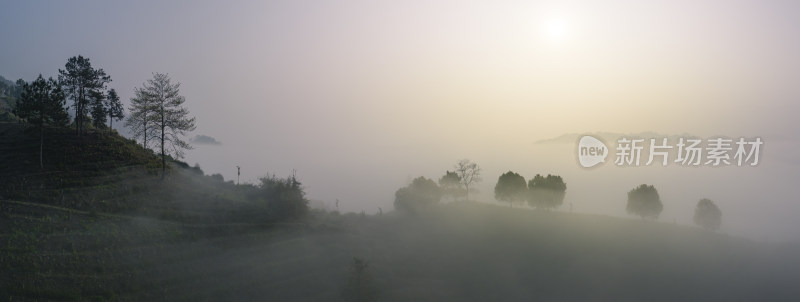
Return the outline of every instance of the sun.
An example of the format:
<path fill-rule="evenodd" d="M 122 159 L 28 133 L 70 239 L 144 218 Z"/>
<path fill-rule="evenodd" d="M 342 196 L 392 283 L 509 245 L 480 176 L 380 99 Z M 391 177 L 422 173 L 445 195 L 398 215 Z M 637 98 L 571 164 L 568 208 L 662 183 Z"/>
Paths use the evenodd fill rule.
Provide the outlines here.
<path fill-rule="evenodd" d="M 544 25 L 544 31 L 547 37 L 554 39 L 561 39 L 565 37 L 568 31 L 567 24 L 563 19 L 559 18 L 549 18 Z"/>

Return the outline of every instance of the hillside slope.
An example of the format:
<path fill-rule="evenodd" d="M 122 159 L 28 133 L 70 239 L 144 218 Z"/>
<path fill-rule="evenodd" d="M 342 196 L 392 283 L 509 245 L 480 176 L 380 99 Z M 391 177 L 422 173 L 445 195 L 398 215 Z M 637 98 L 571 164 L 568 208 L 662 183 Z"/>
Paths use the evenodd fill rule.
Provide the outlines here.
<path fill-rule="evenodd" d="M 9 242 L 1 265 L 8 268 L 0 289 L 16 299 L 167 301 L 338 301 L 351 273 L 349 267 L 354 256 L 365 260 L 380 301 L 796 301 L 800 291 L 793 282 L 800 276 L 797 246 L 765 246 L 692 228 L 634 220 L 554 212 L 542 212 L 471 203 L 448 204 L 414 217 L 391 214 L 375 216 L 315 212 L 304 224 L 266 229 L 245 228 L 212 237 L 192 226 L 144 218 L 121 216 L 108 217 L 25 204 L 4 202 L 1 216 L 11 221 L 11 232 L 1 236 Z M 24 233 L 21 229 L 37 229 L 37 233 Z"/>
<path fill-rule="evenodd" d="M 44 169 L 39 168 L 39 135 L 25 125 L 17 123 L 0 123 L 0 183 L 0 199 L 30 201 L 74 209 L 101 212 L 134 214 L 185 222 L 263 222 L 265 218 L 255 205 L 246 202 L 245 192 L 231 183 L 205 176 L 199 168 L 192 168 L 182 162 L 169 160 L 170 167 L 166 180 L 159 178 L 161 160 L 151 151 L 113 132 L 91 130 L 82 136 L 77 136 L 71 128 L 48 128 L 45 133 L 44 144 Z"/>
<path fill-rule="evenodd" d="M 0 124 L 0 241 L 0 297 L 15 301 L 199 301 L 337 301 L 348 282 L 354 257 L 368 261 L 367 272 L 381 301 L 799 301 L 800 289 L 795 284 L 800 278 L 800 248 L 795 245 L 764 245 L 699 229 L 655 222 L 566 213 L 527 210 L 477 203 L 439 204 L 413 217 L 395 213 L 373 216 L 318 211 L 303 220 L 290 223 L 272 223 L 261 205 L 248 202 L 246 191 L 175 161 L 166 181 L 156 175 L 158 161 L 153 153 L 116 134 L 93 131 L 80 138 L 67 129 L 49 129 L 45 142 L 45 170 L 38 167 L 38 141 L 19 124 Z"/>

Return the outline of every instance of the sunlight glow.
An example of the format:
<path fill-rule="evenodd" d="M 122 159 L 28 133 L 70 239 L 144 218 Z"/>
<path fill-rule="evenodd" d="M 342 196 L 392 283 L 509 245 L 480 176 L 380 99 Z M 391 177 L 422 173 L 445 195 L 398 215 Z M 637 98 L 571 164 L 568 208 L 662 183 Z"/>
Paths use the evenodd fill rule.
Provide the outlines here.
<path fill-rule="evenodd" d="M 566 35 L 567 31 L 567 26 L 563 19 L 559 18 L 552 18 L 547 20 L 544 28 L 545 30 L 545 34 L 550 38 L 557 39 L 561 39 Z"/>

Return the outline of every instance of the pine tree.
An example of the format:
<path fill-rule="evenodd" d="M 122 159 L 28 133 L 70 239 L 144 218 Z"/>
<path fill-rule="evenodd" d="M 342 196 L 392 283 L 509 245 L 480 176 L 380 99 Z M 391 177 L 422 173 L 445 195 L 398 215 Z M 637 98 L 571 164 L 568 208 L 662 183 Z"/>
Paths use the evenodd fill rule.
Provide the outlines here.
<path fill-rule="evenodd" d="M 65 126 L 68 122 L 68 114 L 65 107 L 65 95 L 60 86 L 56 81 L 51 78 L 45 80 L 40 74 L 39 77 L 30 84 L 24 83 L 18 104 L 14 111 L 17 116 L 36 126 L 39 130 L 40 138 L 40 168 L 43 168 L 43 157 L 44 129 L 46 125 L 53 126 Z"/>
<path fill-rule="evenodd" d="M 108 92 L 106 96 L 106 106 L 108 115 L 109 125 L 109 129 L 113 129 L 113 123 L 114 119 L 121 120 L 124 116 L 124 109 L 119 97 L 116 91 L 112 87 Z"/>
<path fill-rule="evenodd" d="M 89 92 L 89 96 L 91 108 L 92 124 L 96 129 L 104 129 L 107 117 L 106 99 L 105 94 L 98 90 L 93 90 Z"/>
<path fill-rule="evenodd" d="M 111 81 L 110 76 L 106 75 L 103 69 L 94 69 L 91 65 L 90 60 L 81 56 L 77 56 L 68 59 L 64 69 L 59 69 L 59 82 L 67 96 L 73 100 L 73 106 L 75 110 L 75 121 L 76 131 L 79 135 L 83 133 L 85 120 L 88 113 L 91 99 L 90 98 L 92 92 L 100 91 L 104 89 L 106 84 Z"/>

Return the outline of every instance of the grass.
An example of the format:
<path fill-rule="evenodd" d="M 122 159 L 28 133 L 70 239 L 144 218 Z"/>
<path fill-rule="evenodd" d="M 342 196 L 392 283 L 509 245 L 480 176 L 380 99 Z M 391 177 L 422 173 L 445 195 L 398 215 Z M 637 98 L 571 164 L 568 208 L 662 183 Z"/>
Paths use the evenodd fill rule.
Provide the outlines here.
<path fill-rule="evenodd" d="M 339 299 L 353 257 L 367 259 L 382 301 L 484 301 L 488 300 L 631 301 L 726 301 L 797 297 L 798 291 L 790 283 L 800 275 L 797 247 L 765 247 L 746 240 L 686 227 L 597 216 L 513 209 L 486 204 L 460 203 L 437 207 L 417 217 L 396 215 L 368 216 L 315 212 L 304 223 L 268 228 L 249 227 L 215 235 L 178 223 L 148 218 L 101 214 L 92 218 L 88 213 L 24 203 L 3 202 L 3 216 L 11 221 L 10 233 L 3 232 L 4 293 L 16 298 L 70 300 L 147 300 L 166 301 L 233 300 L 318 301 Z M 229 225 L 208 226 L 225 230 Z"/>

